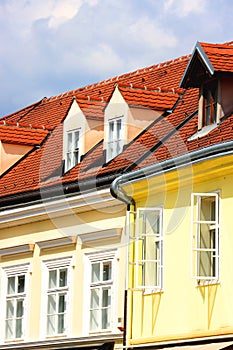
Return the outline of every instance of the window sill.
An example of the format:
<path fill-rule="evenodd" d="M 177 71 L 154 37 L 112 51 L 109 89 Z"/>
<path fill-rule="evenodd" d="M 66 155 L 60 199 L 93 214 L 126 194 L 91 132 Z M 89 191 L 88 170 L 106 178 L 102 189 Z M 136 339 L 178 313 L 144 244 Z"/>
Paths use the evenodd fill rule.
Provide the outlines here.
<path fill-rule="evenodd" d="M 196 283 L 196 287 L 203 287 L 213 285 L 218 285 L 220 284 L 219 280 L 215 279 L 217 280 L 197 280 Z"/>
<path fill-rule="evenodd" d="M 199 138 L 201 138 L 205 136 L 210 132 L 217 127 L 218 127 L 218 124 L 216 123 L 214 124 L 213 124 L 206 126 L 199 130 L 198 131 L 198 132 L 193 135 L 189 138 L 188 139 L 187 141 L 190 141 L 195 140 Z"/>

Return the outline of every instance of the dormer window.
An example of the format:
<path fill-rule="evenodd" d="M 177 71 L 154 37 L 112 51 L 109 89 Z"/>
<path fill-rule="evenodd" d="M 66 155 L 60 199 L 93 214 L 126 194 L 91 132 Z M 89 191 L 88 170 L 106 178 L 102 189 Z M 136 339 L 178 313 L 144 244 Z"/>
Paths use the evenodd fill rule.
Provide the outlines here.
<path fill-rule="evenodd" d="M 220 94 L 220 82 L 217 80 L 213 80 L 209 82 L 201 85 L 200 92 L 199 104 L 198 121 L 198 127 L 199 133 L 201 130 L 206 131 L 210 131 L 219 123 L 221 115 Z"/>
<path fill-rule="evenodd" d="M 217 110 L 218 94 L 217 81 L 216 81 L 203 85 L 203 110 L 202 123 L 202 127 L 214 124 L 217 122 Z"/>
<path fill-rule="evenodd" d="M 107 161 L 110 160 L 120 154 L 123 148 L 123 116 L 115 118 L 109 120 L 108 123 L 108 132 L 107 151 Z"/>
<path fill-rule="evenodd" d="M 70 169 L 80 162 L 80 143 L 81 129 L 76 129 L 67 132 L 67 143 L 66 162 L 66 171 Z"/>

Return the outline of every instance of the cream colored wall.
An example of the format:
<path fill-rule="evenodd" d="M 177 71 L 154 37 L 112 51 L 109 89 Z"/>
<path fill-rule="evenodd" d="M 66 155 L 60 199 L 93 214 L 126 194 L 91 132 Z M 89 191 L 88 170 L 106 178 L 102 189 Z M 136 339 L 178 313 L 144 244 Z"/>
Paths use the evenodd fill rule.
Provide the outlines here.
<path fill-rule="evenodd" d="M 28 330 L 29 334 L 28 341 L 40 340 L 41 321 L 42 281 L 43 279 L 42 264 L 44 260 L 56 258 L 73 256 L 72 273 L 71 299 L 72 303 L 71 312 L 71 331 L 69 336 L 76 337 L 88 336 L 84 331 L 83 318 L 85 313 L 87 313 L 88 307 L 84 302 L 86 276 L 85 273 L 85 261 L 84 257 L 87 253 L 94 252 L 96 253 L 114 248 L 117 252 L 117 282 L 116 280 L 117 296 L 115 302 L 117 306 L 116 315 L 116 322 L 114 332 L 119 332 L 117 328 L 117 318 L 123 316 L 125 280 L 124 278 L 126 262 L 125 259 L 126 252 L 125 219 L 125 214 L 124 205 L 111 206 L 105 209 L 95 210 L 78 214 L 74 213 L 70 216 L 59 218 L 48 219 L 40 222 L 30 223 L 19 226 L 8 228 L 0 229 L 0 248 L 11 247 L 27 243 L 35 243 L 34 252 L 30 253 L 16 254 L 0 258 L 0 266 L 3 267 L 20 264 L 28 262 L 31 264 L 30 273 L 30 286 L 29 293 L 30 297 Z M 99 242 L 91 241 L 84 245 L 80 239 L 83 233 L 105 230 L 115 228 L 121 228 L 124 230 L 119 238 L 112 239 L 108 238 Z M 40 249 L 37 242 L 59 238 L 66 236 L 68 233 L 79 237 L 76 245 L 71 245 L 45 249 Z"/>
<path fill-rule="evenodd" d="M 87 129 L 85 135 L 84 154 L 90 150 L 92 148 L 104 138 L 104 120 L 95 120 L 88 118 L 87 121 L 88 128 Z"/>
<path fill-rule="evenodd" d="M 129 141 L 134 139 L 138 134 L 144 130 L 154 121 L 161 115 L 161 112 L 152 110 L 153 109 L 146 109 L 140 108 L 130 107 L 128 115 L 128 123 L 127 121 L 128 127 L 127 134 L 127 138 Z"/>
<path fill-rule="evenodd" d="M 17 145 L 4 143 L 0 141 L 0 174 L 1 174 L 11 167 L 14 164 L 27 153 L 33 148 L 31 146 Z"/>
<path fill-rule="evenodd" d="M 124 116 L 125 127 L 124 130 L 124 145 L 131 141 L 160 115 L 161 115 L 161 112 L 150 110 L 151 109 L 141 108 L 129 107 L 120 92 L 117 86 L 105 110 L 105 117 L 104 122 L 105 126 L 104 139 L 105 140 L 104 147 L 106 150 L 106 141 L 108 138 L 108 124 L 109 120 L 117 117 Z"/>
<path fill-rule="evenodd" d="M 197 165 L 192 169 L 194 177 L 187 180 L 185 185 L 181 178 L 177 186 L 169 185 L 164 194 L 154 183 L 153 194 L 144 193 L 144 200 L 140 194 L 136 202 L 138 207 L 151 206 L 164 206 L 164 286 L 161 292 L 146 295 L 141 291 L 129 291 L 128 320 L 132 316 L 132 325 L 128 325 L 128 342 L 133 344 L 166 340 L 228 334 L 233 332 L 233 300 L 232 296 L 233 280 L 233 260 L 232 249 L 233 245 L 232 224 L 233 191 L 232 187 L 233 177 L 233 168 L 224 168 L 222 160 L 215 162 L 216 174 L 209 175 L 207 170 L 213 168 L 213 162 Z M 220 282 L 212 285 L 198 286 L 196 280 L 191 277 L 191 241 L 190 237 L 191 221 L 190 196 L 192 192 L 210 192 L 220 190 Z"/>
<path fill-rule="evenodd" d="M 63 159 L 65 159 L 66 155 L 66 141 L 65 143 L 67 131 L 70 131 L 76 129 L 81 128 L 81 132 L 84 136 L 87 130 L 87 124 L 86 119 L 77 102 L 74 100 L 70 108 L 66 118 L 64 121 L 63 136 Z M 84 137 L 82 137 L 81 140 L 81 155 L 85 154 L 84 153 L 84 145 L 85 145 L 84 141 Z"/>

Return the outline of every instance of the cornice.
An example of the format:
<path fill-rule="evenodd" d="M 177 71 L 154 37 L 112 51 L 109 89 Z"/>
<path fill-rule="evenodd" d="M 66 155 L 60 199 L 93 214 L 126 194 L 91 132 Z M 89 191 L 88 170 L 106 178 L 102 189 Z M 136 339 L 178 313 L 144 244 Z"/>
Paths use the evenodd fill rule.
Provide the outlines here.
<path fill-rule="evenodd" d="M 44 220 L 57 217 L 70 215 L 75 213 L 79 213 L 91 211 L 96 210 L 103 208 L 122 205 L 116 199 L 111 196 L 109 189 L 105 189 L 97 191 L 68 197 L 65 194 L 54 200 L 51 198 L 50 200 L 46 199 L 44 201 L 36 202 L 33 204 L 26 205 L 25 203 L 9 208 L 3 209 L 0 213 L 0 228 L 10 227 Z"/>

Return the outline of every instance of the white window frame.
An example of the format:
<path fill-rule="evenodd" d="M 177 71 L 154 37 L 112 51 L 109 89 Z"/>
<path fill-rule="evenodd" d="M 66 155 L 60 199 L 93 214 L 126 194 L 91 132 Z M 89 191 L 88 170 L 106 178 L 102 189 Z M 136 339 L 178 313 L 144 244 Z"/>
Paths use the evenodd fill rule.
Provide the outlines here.
<path fill-rule="evenodd" d="M 71 271 L 72 257 L 63 258 L 51 259 L 43 261 L 42 270 L 42 283 L 43 289 L 42 293 L 41 324 L 41 334 L 43 339 L 46 338 L 64 337 L 70 334 L 71 324 L 71 300 L 71 292 L 72 280 Z M 67 282 L 65 286 L 57 286 L 53 288 L 49 288 L 49 272 L 53 270 L 59 271 L 63 269 L 67 269 Z M 56 312 L 54 313 L 56 325 L 56 329 L 54 333 L 48 335 L 48 302 L 50 294 L 56 294 Z M 65 312 L 60 312 L 57 310 L 58 302 L 58 298 L 61 293 L 66 295 L 65 303 L 66 301 L 66 307 Z M 64 314 L 64 332 L 60 333 L 58 331 L 58 320 L 59 314 Z"/>
<path fill-rule="evenodd" d="M 111 250 L 109 251 L 104 251 L 100 253 L 90 253 L 85 255 L 86 276 L 85 285 L 85 297 L 86 295 L 85 304 L 87 307 L 86 312 L 84 312 L 84 317 L 83 321 L 84 327 L 84 334 L 88 334 L 107 333 L 111 332 L 116 331 L 116 322 L 117 318 L 116 313 L 116 288 L 117 284 L 116 265 L 116 260 L 117 250 Z M 98 316 L 99 326 L 95 329 L 91 329 L 91 312 L 93 308 L 91 306 L 91 289 L 99 288 L 102 292 L 103 289 L 110 287 L 111 291 L 110 296 L 111 296 L 110 309 L 110 318 L 109 327 L 105 328 L 101 328 L 101 318 L 103 309 L 99 303 Z M 112 266 L 111 273 L 111 279 L 106 281 L 102 280 L 95 282 L 91 282 L 92 269 L 92 265 L 99 262 L 102 266 L 104 262 L 111 262 Z"/>
<path fill-rule="evenodd" d="M 80 162 L 81 152 L 81 136 L 82 131 L 81 128 L 77 128 L 75 129 L 74 129 L 66 131 L 66 149 L 65 168 L 67 172 L 69 170 Z M 75 140 L 75 135 L 77 132 L 79 136 L 77 143 Z M 72 140 L 70 144 L 69 142 L 69 138 L 70 134 Z M 70 160 L 70 165 L 69 162 L 69 158 Z"/>
<path fill-rule="evenodd" d="M 160 292 L 163 288 L 163 208 L 159 207 L 154 207 L 150 208 L 137 208 L 136 214 L 136 218 L 135 251 L 136 281 L 136 288 L 148 290 L 148 289 L 155 292 Z M 153 233 L 149 234 L 144 232 L 140 232 L 140 217 L 141 213 L 150 212 L 155 212 L 159 217 L 159 233 Z M 159 254 L 158 258 L 154 259 L 148 259 L 144 258 L 143 245 L 148 237 L 154 238 L 154 243 L 156 243 Z M 155 264 L 157 272 L 155 272 L 155 276 L 156 282 L 155 284 L 147 284 L 144 269 L 147 263 Z"/>
<path fill-rule="evenodd" d="M 25 341 L 28 337 L 28 331 L 29 327 L 28 323 L 29 295 L 29 272 L 30 266 L 29 262 L 24 264 L 16 265 L 4 267 L 2 269 L 3 273 L 2 280 L 2 295 L 3 297 L 1 303 L 1 309 L 3 313 L 2 321 L 3 337 L 2 341 L 9 342 L 21 341 Z M 10 338 L 6 338 L 7 306 L 7 301 L 11 301 L 9 300 L 13 301 L 14 307 L 14 314 L 12 320 L 14 327 L 14 336 Z M 19 276 L 25 276 L 24 285 L 24 292 L 18 292 L 10 294 L 7 293 L 8 285 L 8 279 L 12 277 L 18 280 Z M 23 314 L 17 317 L 15 304 L 20 300 L 24 301 L 23 302 Z M 22 319 L 22 335 L 19 337 L 16 336 L 16 319 Z"/>
<path fill-rule="evenodd" d="M 124 139 L 124 116 L 122 115 L 108 120 L 108 124 L 107 143 L 107 161 L 108 161 L 114 158 L 119 154 L 122 152 L 124 143 L 123 141 Z M 118 125 L 119 121 L 121 122 L 121 127 L 119 136 L 118 134 L 117 123 Z M 113 134 L 111 131 L 111 123 L 113 126 Z"/>
<path fill-rule="evenodd" d="M 209 193 L 192 193 L 191 196 L 191 262 L 191 272 L 192 278 L 196 279 L 200 283 L 215 283 L 219 281 L 219 203 L 220 199 L 219 192 L 211 192 Z M 201 200 L 205 198 L 207 199 L 212 197 L 215 202 L 215 219 L 205 220 L 201 219 Z M 201 247 L 203 239 L 201 237 L 201 225 L 208 225 L 208 228 L 210 235 L 213 230 L 214 232 L 210 238 L 210 240 L 212 236 L 214 247 Z M 201 254 L 205 254 L 214 255 L 211 258 L 212 263 L 210 262 L 209 268 L 213 270 L 213 274 L 205 274 L 205 275 L 201 273 Z M 206 255 L 205 259 L 206 258 L 210 258 Z"/>

